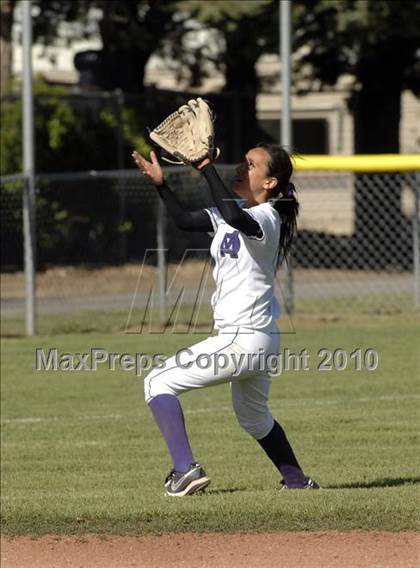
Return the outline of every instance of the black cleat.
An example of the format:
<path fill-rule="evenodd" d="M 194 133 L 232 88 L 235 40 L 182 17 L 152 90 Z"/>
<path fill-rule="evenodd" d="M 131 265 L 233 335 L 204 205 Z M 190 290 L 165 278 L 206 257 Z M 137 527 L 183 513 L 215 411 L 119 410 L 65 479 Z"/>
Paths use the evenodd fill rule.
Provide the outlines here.
<path fill-rule="evenodd" d="M 171 496 L 178 496 L 180 497 L 188 495 L 204 490 L 210 483 L 210 479 L 208 478 L 206 473 L 198 463 L 193 463 L 188 471 L 184 473 L 177 472 L 173 470 L 169 473 L 165 481 L 166 495 Z"/>
<path fill-rule="evenodd" d="M 315 481 L 311 478 L 309 477 L 303 487 L 289 487 L 285 484 L 284 479 L 281 483 L 282 487 L 281 486 L 281 490 L 292 490 L 309 489 L 313 490 L 317 489 L 321 489 L 320 485 Z"/>

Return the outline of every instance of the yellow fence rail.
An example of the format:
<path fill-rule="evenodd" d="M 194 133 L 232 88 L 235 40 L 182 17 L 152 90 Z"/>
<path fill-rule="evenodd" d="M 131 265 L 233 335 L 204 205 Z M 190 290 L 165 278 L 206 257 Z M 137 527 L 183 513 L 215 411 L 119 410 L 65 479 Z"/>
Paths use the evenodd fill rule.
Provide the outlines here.
<path fill-rule="evenodd" d="M 298 171 L 313 171 L 317 170 L 324 171 L 341 171 L 364 172 L 387 172 L 420 171 L 420 154 L 384 154 L 380 155 L 352 155 L 348 156 L 328 155 L 313 155 L 295 156 L 295 169 Z"/>

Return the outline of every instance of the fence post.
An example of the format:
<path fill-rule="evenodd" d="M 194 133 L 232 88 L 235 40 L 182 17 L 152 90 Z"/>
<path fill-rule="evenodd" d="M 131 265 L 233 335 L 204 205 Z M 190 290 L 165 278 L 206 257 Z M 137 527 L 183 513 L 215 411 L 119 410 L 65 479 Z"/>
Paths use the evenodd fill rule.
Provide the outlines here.
<path fill-rule="evenodd" d="M 414 282 L 414 298 L 416 307 L 420 308 L 420 203 L 420 172 L 414 172 L 414 193 L 415 205 L 412 225 L 413 235 L 413 260 Z"/>
<path fill-rule="evenodd" d="M 24 256 L 25 286 L 26 309 L 25 318 L 27 336 L 33 336 L 36 332 L 36 312 L 35 308 L 36 298 L 36 275 L 35 271 L 36 257 L 35 207 L 36 203 L 35 192 L 35 164 L 34 141 L 34 121 L 32 75 L 32 29 L 31 2 L 25 1 L 22 5 L 23 51 L 22 90 L 22 137 L 24 181 L 22 201 L 23 210 Z"/>
<path fill-rule="evenodd" d="M 157 205 L 157 262 L 158 273 L 159 291 L 159 308 L 160 322 L 163 326 L 166 322 L 166 282 L 167 268 L 166 264 L 165 231 L 166 220 L 164 204 L 159 197 Z"/>
<path fill-rule="evenodd" d="M 23 226 L 24 248 L 25 297 L 25 316 L 26 334 L 29 336 L 34 336 L 36 332 L 36 275 L 35 271 L 36 261 L 35 200 L 35 189 L 33 176 L 29 176 L 24 178 L 22 202 L 23 210 Z"/>
<path fill-rule="evenodd" d="M 125 165 L 124 154 L 124 134 L 123 130 L 124 126 L 123 121 L 124 95 L 121 89 L 116 89 L 113 94 L 114 100 L 114 105 L 116 117 L 117 151 L 117 161 L 118 169 L 123 170 Z M 124 225 L 126 218 L 126 202 L 125 185 L 120 179 L 117 185 L 118 197 L 120 235 L 119 249 L 121 263 L 127 261 L 127 236 Z"/>
<path fill-rule="evenodd" d="M 292 126 L 291 103 L 291 2 L 288 0 L 282 0 L 280 4 L 279 16 L 280 38 L 281 75 L 282 95 L 281 126 L 281 144 L 286 147 L 289 151 L 292 149 Z M 285 260 L 285 309 L 287 314 L 293 313 L 294 309 L 294 301 L 293 278 L 291 259 L 290 253 Z"/>

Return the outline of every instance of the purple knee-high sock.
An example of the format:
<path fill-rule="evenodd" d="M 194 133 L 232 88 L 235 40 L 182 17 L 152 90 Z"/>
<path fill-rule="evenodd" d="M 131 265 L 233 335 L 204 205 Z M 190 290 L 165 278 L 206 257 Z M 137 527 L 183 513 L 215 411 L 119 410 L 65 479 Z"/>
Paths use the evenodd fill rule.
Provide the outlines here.
<path fill-rule="evenodd" d="M 298 462 L 282 427 L 275 421 L 272 429 L 267 436 L 258 441 L 270 459 L 281 473 L 288 488 L 303 488 L 307 482 L 307 478 L 301 468 Z"/>
<path fill-rule="evenodd" d="M 167 394 L 163 394 L 155 397 L 149 402 L 149 406 L 153 414 L 155 420 L 165 440 L 173 462 L 174 469 L 179 472 L 186 472 L 194 461 L 193 455 L 191 450 L 186 431 L 184 417 L 181 405 L 176 396 Z"/>

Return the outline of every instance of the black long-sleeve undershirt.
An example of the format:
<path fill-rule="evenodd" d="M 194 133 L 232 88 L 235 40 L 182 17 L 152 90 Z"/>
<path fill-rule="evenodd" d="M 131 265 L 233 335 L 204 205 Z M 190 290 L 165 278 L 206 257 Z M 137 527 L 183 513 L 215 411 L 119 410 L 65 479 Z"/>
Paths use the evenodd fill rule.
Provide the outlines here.
<path fill-rule="evenodd" d="M 236 201 L 233 193 L 229 191 L 211 163 L 202 169 L 202 172 L 209 185 L 215 204 L 225 222 L 249 236 L 262 237 L 262 231 L 259 223 L 238 205 Z"/>
<path fill-rule="evenodd" d="M 204 210 L 192 211 L 187 211 L 178 199 L 175 193 L 164 183 L 162 186 L 157 186 L 157 190 L 165 205 L 168 211 L 178 228 L 188 231 L 207 232 L 213 231 L 212 223 L 208 214 Z"/>
<path fill-rule="evenodd" d="M 202 172 L 209 185 L 214 202 L 225 222 L 249 236 L 262 237 L 262 232 L 260 225 L 245 211 L 241 209 L 235 200 L 237 196 L 227 188 L 219 176 L 213 165 L 209 164 L 203 168 Z M 164 203 L 169 213 L 179 228 L 188 231 L 193 231 L 212 232 L 214 229 L 209 216 L 204 210 L 192 211 L 186 211 L 174 192 L 165 183 L 157 188 L 158 192 Z"/>

